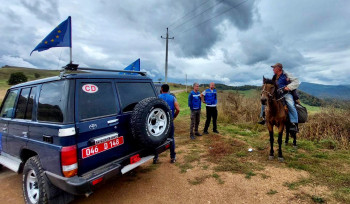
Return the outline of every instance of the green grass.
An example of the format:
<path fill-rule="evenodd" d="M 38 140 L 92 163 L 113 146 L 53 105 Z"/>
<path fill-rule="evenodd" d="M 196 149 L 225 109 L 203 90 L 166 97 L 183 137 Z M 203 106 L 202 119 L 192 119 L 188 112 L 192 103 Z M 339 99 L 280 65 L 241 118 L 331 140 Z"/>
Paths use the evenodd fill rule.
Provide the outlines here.
<path fill-rule="evenodd" d="M 288 182 L 283 185 L 292 190 L 296 190 L 305 185 L 315 185 L 326 186 L 332 191 L 331 194 L 339 203 L 350 203 L 350 175 L 349 171 L 350 167 L 350 151 L 346 150 L 338 149 L 337 143 L 329 139 L 322 139 L 318 141 L 314 141 L 298 138 L 298 149 L 294 148 L 290 145 L 287 146 L 283 144 L 282 149 L 285 160 L 284 164 L 276 161 L 267 161 L 269 147 L 269 139 L 266 127 L 250 123 L 240 124 L 224 123 L 218 120 L 218 126 L 221 136 L 219 137 L 203 137 L 203 141 L 207 154 L 205 159 L 215 165 L 209 170 L 214 170 L 212 177 L 218 180 L 219 176 L 218 172 L 227 172 L 243 174 L 248 179 L 256 175 L 260 175 L 262 179 L 267 179 L 271 177 L 262 173 L 256 173 L 268 165 L 276 165 L 280 166 L 308 172 L 310 176 L 293 182 Z M 188 93 L 180 93 L 176 95 L 180 104 L 181 112 L 178 120 L 189 120 L 190 111 L 187 106 Z M 192 156 L 185 155 L 185 164 L 178 165 L 183 173 L 190 168 L 193 168 L 192 164 L 200 159 L 196 153 Z M 220 144 L 228 151 L 223 151 L 223 155 L 210 155 L 212 145 L 216 143 Z M 326 202 L 323 195 L 314 196 L 308 194 L 306 198 L 318 203 Z M 322 108 L 305 105 L 308 109 L 309 113 L 316 113 L 323 110 Z M 275 136 L 275 150 L 277 154 L 277 133 Z M 246 92 L 244 96 L 248 97 L 253 92 Z M 182 145 L 192 145 L 192 142 L 187 142 Z M 250 147 L 255 150 L 252 152 L 247 152 Z M 274 191 L 272 188 L 270 192 L 269 195 L 273 195 Z M 202 111 L 202 118 L 206 112 Z M 221 147 L 216 147 L 219 151 Z M 201 167 L 204 170 L 208 169 Z"/>
<path fill-rule="evenodd" d="M 259 96 L 259 92 L 260 93 L 258 90 L 254 89 L 249 89 L 251 90 L 239 91 L 237 92 L 241 94 L 244 96 L 249 98 L 253 98 Z"/>
<path fill-rule="evenodd" d="M 218 173 L 214 173 L 213 172 L 212 177 L 216 179 L 219 184 L 224 184 L 224 182 L 221 178 L 220 175 L 216 174 Z"/>
<path fill-rule="evenodd" d="M 205 175 L 203 176 L 196 177 L 192 180 L 189 180 L 188 182 L 193 185 L 198 185 L 202 183 L 208 178 L 211 176 L 209 175 Z"/>
<path fill-rule="evenodd" d="M 304 103 L 300 103 L 302 104 L 302 106 L 306 107 L 307 110 L 309 114 L 312 114 L 320 112 L 322 108 L 321 107 L 313 106 L 308 105 Z"/>
<path fill-rule="evenodd" d="M 273 195 L 277 193 L 278 193 L 278 191 L 270 189 L 271 190 L 266 193 L 269 195 Z"/>
<path fill-rule="evenodd" d="M 251 171 L 249 171 L 248 173 L 247 171 L 245 178 L 247 179 L 251 179 L 252 176 L 256 176 L 256 173 L 255 173 Z"/>

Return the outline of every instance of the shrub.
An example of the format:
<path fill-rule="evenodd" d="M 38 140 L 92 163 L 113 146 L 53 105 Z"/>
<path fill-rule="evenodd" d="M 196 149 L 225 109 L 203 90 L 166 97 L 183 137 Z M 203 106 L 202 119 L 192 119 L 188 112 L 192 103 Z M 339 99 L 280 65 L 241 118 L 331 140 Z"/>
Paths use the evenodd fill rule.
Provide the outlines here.
<path fill-rule="evenodd" d="M 40 74 L 38 73 L 34 73 L 34 75 L 36 79 L 40 77 Z"/>
<path fill-rule="evenodd" d="M 260 99 L 259 95 L 251 98 L 245 97 L 237 92 L 225 92 L 218 94 L 218 110 L 219 114 L 218 115 L 218 119 L 224 122 L 233 123 L 256 123 L 258 120 L 261 107 Z"/>
<path fill-rule="evenodd" d="M 27 78 L 25 74 L 21 72 L 15 72 L 17 73 L 12 73 L 9 78 L 8 83 L 10 85 L 14 85 L 20 83 L 26 82 L 27 80 Z"/>
<path fill-rule="evenodd" d="M 306 139 L 319 142 L 322 146 L 326 148 L 331 149 L 338 147 L 338 146 L 343 149 L 348 149 L 350 142 L 350 109 L 342 109 L 328 108 L 321 110 L 323 111 L 309 116 L 308 122 L 300 126 L 300 136 Z M 333 142 L 335 141 L 339 144 L 337 145 Z"/>

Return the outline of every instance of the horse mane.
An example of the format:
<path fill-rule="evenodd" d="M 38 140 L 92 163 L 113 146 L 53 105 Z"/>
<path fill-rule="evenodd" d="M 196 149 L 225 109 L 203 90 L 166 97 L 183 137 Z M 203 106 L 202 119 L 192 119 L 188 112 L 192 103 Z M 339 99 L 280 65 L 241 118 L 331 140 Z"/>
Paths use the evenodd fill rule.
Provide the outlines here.
<path fill-rule="evenodd" d="M 264 84 L 267 84 L 276 85 L 275 81 L 271 79 L 267 79 L 265 78 Z"/>

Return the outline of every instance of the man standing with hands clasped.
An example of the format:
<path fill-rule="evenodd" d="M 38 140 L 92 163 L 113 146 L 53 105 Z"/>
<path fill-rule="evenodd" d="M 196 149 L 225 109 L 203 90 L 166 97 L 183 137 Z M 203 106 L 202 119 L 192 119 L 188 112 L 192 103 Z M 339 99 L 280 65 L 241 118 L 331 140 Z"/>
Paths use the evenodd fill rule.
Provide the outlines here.
<path fill-rule="evenodd" d="M 190 137 L 193 141 L 195 138 L 195 136 L 202 136 L 198 131 L 198 127 L 200 122 L 201 106 L 201 94 L 199 91 L 199 85 L 198 83 L 194 83 L 193 85 L 193 89 L 190 93 L 188 99 L 188 106 L 190 107 L 191 111 L 191 118 L 190 133 Z M 195 129 L 195 133 L 194 135 L 193 129 Z"/>
<path fill-rule="evenodd" d="M 209 88 L 202 92 L 201 95 L 202 102 L 206 104 L 206 121 L 203 134 L 209 134 L 208 131 L 208 130 L 210 123 L 212 117 L 213 119 L 213 132 L 215 133 L 219 133 L 217 130 L 217 106 L 216 108 L 217 102 L 217 91 L 216 91 L 214 82 L 211 82 Z"/>

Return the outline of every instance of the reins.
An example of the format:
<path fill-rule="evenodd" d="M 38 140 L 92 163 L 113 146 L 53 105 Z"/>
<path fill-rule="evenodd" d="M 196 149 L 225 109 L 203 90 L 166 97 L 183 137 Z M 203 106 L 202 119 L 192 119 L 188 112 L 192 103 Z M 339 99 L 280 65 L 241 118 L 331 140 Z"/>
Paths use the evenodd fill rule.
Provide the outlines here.
<path fill-rule="evenodd" d="M 269 95 L 269 99 L 277 101 L 283 100 L 281 99 L 285 98 L 284 94 L 281 98 L 277 99 L 273 98 L 275 95 L 275 93 L 271 94 L 271 93 L 265 90 L 265 83 L 263 87 L 262 93 L 267 93 Z M 277 91 L 284 88 L 284 87 L 277 89 Z"/>

